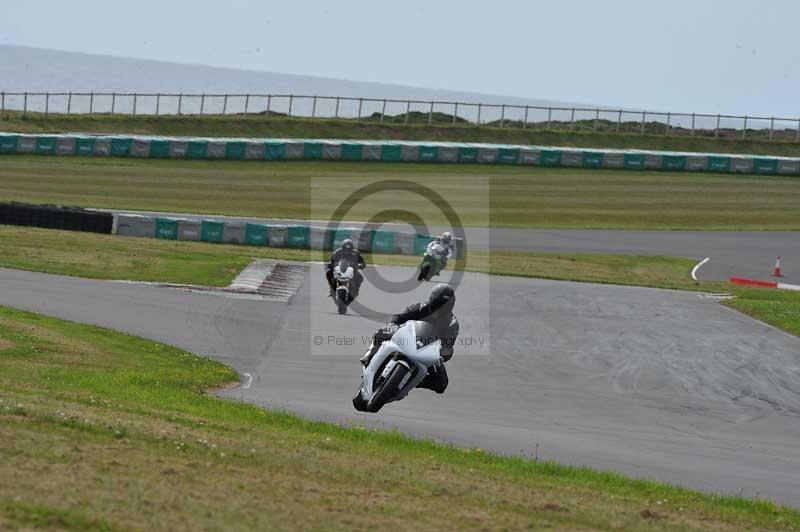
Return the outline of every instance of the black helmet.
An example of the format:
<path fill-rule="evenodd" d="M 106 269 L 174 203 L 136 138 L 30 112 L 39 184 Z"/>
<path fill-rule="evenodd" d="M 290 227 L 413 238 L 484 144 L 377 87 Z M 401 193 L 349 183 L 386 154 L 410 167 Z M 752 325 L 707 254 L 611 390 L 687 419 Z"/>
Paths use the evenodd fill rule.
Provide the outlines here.
<path fill-rule="evenodd" d="M 354 243 L 352 239 L 348 238 L 342 241 L 342 247 L 344 250 L 351 251 L 354 249 Z"/>
<path fill-rule="evenodd" d="M 446 311 L 451 311 L 454 305 L 456 299 L 454 290 L 450 285 L 441 283 L 434 286 L 430 293 L 428 304 L 432 311 L 436 312 L 441 310 Z"/>

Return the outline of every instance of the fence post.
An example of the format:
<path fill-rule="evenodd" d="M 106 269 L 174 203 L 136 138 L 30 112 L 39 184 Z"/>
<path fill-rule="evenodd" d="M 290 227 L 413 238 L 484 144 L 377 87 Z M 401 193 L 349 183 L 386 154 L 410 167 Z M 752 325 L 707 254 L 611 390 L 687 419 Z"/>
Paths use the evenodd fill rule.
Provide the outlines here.
<path fill-rule="evenodd" d="M 526 104 L 525 109 L 523 124 L 523 129 L 527 128 L 528 119 L 529 111 L 529 106 L 527 105 Z"/>
<path fill-rule="evenodd" d="M 594 131 L 596 131 L 598 130 L 599 122 L 599 107 L 596 111 L 594 123 Z"/>
<path fill-rule="evenodd" d="M 0 99 L 0 112 L 5 112 L 5 103 L 6 95 L 5 97 L 5 92 L 4 90 L 1 94 Z"/>
<path fill-rule="evenodd" d="M 744 139 L 746 139 L 747 131 L 747 126 L 748 118 L 745 114 L 744 119 L 743 138 Z"/>
<path fill-rule="evenodd" d="M 94 94 L 92 91 L 90 94 L 90 113 L 88 114 L 92 115 L 93 114 L 93 110 Z"/>
<path fill-rule="evenodd" d="M 454 105 L 454 112 L 452 121 L 452 125 L 455 126 L 458 112 L 458 102 L 455 102 Z"/>
<path fill-rule="evenodd" d="M 504 127 L 505 115 L 505 109 L 506 107 L 504 103 L 501 107 L 501 112 L 500 127 L 502 128 Z"/>
<path fill-rule="evenodd" d="M 360 120 L 362 116 L 363 102 L 363 98 L 359 98 L 358 116 L 358 120 Z"/>
<path fill-rule="evenodd" d="M 428 121 L 428 125 L 431 125 L 432 123 L 432 118 L 434 107 L 434 103 L 435 102 L 431 101 L 430 106 Z"/>
<path fill-rule="evenodd" d="M 546 131 L 550 129 L 550 127 L 552 119 L 552 108 L 548 107 L 547 121 L 546 122 L 545 129 Z"/>
<path fill-rule="evenodd" d="M 245 108 L 244 113 L 245 115 L 249 114 L 249 104 L 250 96 L 248 93 L 246 96 L 245 104 Z"/>
<path fill-rule="evenodd" d="M 23 116 L 26 116 L 27 114 L 27 110 L 28 94 L 26 91 L 24 94 L 24 101 Z"/>
<path fill-rule="evenodd" d="M 800 141 L 800 120 L 798 120 L 798 125 L 796 133 L 796 137 L 795 139 L 796 141 Z"/>
<path fill-rule="evenodd" d="M 669 111 L 667 114 L 667 122 L 665 132 L 665 136 L 669 136 L 671 125 L 670 127 L 671 118 L 671 114 Z"/>
<path fill-rule="evenodd" d="M 715 138 L 719 136 L 719 132 L 721 115 L 719 114 L 718 114 L 716 123 L 715 132 Z"/>
<path fill-rule="evenodd" d="M 316 118 L 316 112 L 317 100 L 317 96 L 315 96 L 313 97 L 312 108 L 312 119 Z"/>
<path fill-rule="evenodd" d="M 289 100 L 289 105 L 287 115 L 289 117 L 293 116 L 292 115 L 293 100 L 294 96 L 292 95 L 290 95 Z"/>
<path fill-rule="evenodd" d="M 644 135 L 646 130 L 646 111 L 643 111 L 642 113 L 641 130 L 641 135 Z"/>
<path fill-rule="evenodd" d="M 137 113 L 137 102 L 138 98 L 136 93 L 135 92 L 133 95 L 133 115 L 135 116 Z"/>
<path fill-rule="evenodd" d="M 177 112 L 178 116 L 181 116 L 182 114 L 182 106 L 183 94 L 181 93 L 179 93 L 178 100 L 178 108 Z"/>
<path fill-rule="evenodd" d="M 336 98 L 335 113 L 335 119 L 338 119 L 339 115 L 340 103 L 341 98 L 337 96 Z"/>
<path fill-rule="evenodd" d="M 156 96 L 156 116 L 159 116 L 160 112 L 160 101 L 161 95 L 159 92 Z"/>
<path fill-rule="evenodd" d="M 621 128 L 622 113 L 622 109 L 621 108 L 618 112 L 618 118 L 616 128 L 616 132 L 619 132 Z"/>
<path fill-rule="evenodd" d="M 267 97 L 267 104 L 266 117 L 268 118 L 271 112 L 271 101 L 272 97 L 273 96 L 269 95 Z"/>
<path fill-rule="evenodd" d="M 384 121 L 387 103 L 387 100 L 385 99 L 384 98 L 383 102 L 380 121 L 382 124 Z"/>
<path fill-rule="evenodd" d="M 222 115 L 224 116 L 226 114 L 228 102 L 228 96 L 227 92 L 224 96 L 223 107 Z"/>
<path fill-rule="evenodd" d="M 114 115 L 115 113 L 116 95 L 117 94 L 112 92 L 112 103 L 111 114 Z"/>
<path fill-rule="evenodd" d="M 691 136 L 694 136 L 695 134 L 695 113 L 692 114 L 691 129 Z"/>
<path fill-rule="evenodd" d="M 47 118 L 49 114 L 49 100 L 50 94 L 48 93 L 46 93 L 45 98 L 46 96 L 45 109 L 45 118 Z"/>
<path fill-rule="evenodd" d="M 774 117 L 771 117 L 770 124 L 769 139 L 770 141 L 773 140 L 774 126 Z"/>
<path fill-rule="evenodd" d="M 481 116 L 482 104 L 480 103 L 478 104 L 477 123 L 477 127 L 479 127 L 481 123 Z"/>
<path fill-rule="evenodd" d="M 570 128 L 570 130 L 574 130 L 575 126 L 575 107 L 571 108 Z"/>
<path fill-rule="evenodd" d="M 405 123 L 407 126 L 409 122 L 410 112 L 411 101 L 409 99 L 407 102 L 407 109 L 405 119 Z"/>
<path fill-rule="evenodd" d="M 204 115 L 204 111 L 205 99 L 206 96 L 204 92 L 202 95 L 201 93 L 201 105 L 200 114 L 201 116 Z"/>

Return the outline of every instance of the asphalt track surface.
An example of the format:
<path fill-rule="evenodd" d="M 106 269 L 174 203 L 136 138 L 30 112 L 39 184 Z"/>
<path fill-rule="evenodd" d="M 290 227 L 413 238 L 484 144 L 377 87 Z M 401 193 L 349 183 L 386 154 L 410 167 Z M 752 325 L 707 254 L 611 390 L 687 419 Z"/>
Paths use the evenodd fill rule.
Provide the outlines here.
<path fill-rule="evenodd" d="M 800 232 L 782 231 L 650 231 L 537 229 L 529 228 L 490 228 L 466 227 L 465 231 L 468 244 L 472 249 L 498 251 L 555 253 L 587 253 L 633 255 L 656 255 L 691 258 L 699 261 L 707 257 L 712 259 L 697 272 L 698 280 L 727 280 L 733 276 L 800 284 Z M 157 216 L 171 216 L 194 219 L 234 220 L 261 223 L 328 225 L 323 221 L 306 221 L 183 214 L 139 213 Z M 777 279 L 770 277 L 778 255 L 782 260 L 783 279 Z M 431 227 L 427 231 L 437 235 L 451 228 Z M 350 227 L 361 227 L 360 222 L 348 222 L 341 224 Z M 396 226 L 403 230 L 411 230 L 408 226 Z M 116 212 L 136 212 L 132 211 L 111 211 Z"/>
<path fill-rule="evenodd" d="M 0 303 L 60 318 L 107 327 L 170 344 L 228 363 L 243 375 L 244 386 L 222 393 L 227 396 L 319 419 L 397 429 L 418 436 L 506 453 L 532 455 L 538 443 L 538 458 L 594 467 L 725 494 L 767 498 L 800 507 L 800 339 L 748 318 L 697 293 L 466 274 L 459 289 L 456 311 L 461 323 L 461 336 L 485 340 L 484 346 L 458 347 L 449 367 L 451 386 L 443 397 L 421 389 L 376 415 L 356 413 L 349 403 L 359 381 L 363 341 L 378 325 L 371 320 L 351 314 L 340 316 L 324 293 L 321 266 L 314 264 L 291 302 L 243 300 L 153 286 L 81 279 L 0 269 Z M 366 281 L 359 301 L 379 310 L 393 311 L 423 296 L 431 285 L 424 282 L 410 293 L 388 295 Z M 394 280 L 409 278 L 411 269 L 380 267 L 372 272 Z"/>

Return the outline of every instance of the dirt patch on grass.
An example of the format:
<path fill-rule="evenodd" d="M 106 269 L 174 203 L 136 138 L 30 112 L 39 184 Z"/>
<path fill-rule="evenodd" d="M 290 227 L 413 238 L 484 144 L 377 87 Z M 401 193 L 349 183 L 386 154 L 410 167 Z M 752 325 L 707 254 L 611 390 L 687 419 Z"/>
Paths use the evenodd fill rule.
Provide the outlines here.
<path fill-rule="evenodd" d="M 0 337 L 0 352 L 7 350 L 13 347 L 14 347 L 15 344 L 9 340 L 2 337 Z"/>

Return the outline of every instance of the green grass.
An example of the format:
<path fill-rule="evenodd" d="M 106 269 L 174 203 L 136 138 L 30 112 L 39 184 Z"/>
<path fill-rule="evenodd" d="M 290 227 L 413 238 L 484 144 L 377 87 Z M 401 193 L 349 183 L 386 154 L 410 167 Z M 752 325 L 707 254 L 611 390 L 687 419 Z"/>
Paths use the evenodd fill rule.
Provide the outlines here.
<path fill-rule="evenodd" d="M 602 148 L 631 148 L 660 150 L 766 154 L 790 156 L 800 154 L 800 143 L 757 139 L 754 131 L 748 132 L 749 139 L 712 138 L 696 136 L 665 137 L 662 125 L 659 132 L 642 136 L 637 133 L 618 133 L 607 130 L 616 126 L 601 121 L 604 131 L 548 131 L 510 127 L 459 125 L 452 128 L 449 117 L 441 117 L 445 123 L 431 125 L 414 123 L 408 125 L 348 120 L 310 120 L 306 119 L 256 116 L 205 117 L 193 116 L 176 117 L 85 115 L 51 115 L 47 118 L 40 114 L 31 114 L 24 118 L 18 113 L 8 113 L 0 118 L 0 131 L 39 133 L 90 132 L 184 136 L 302 138 L 430 140 Z M 427 122 L 427 112 L 420 117 Z"/>
<path fill-rule="evenodd" d="M 726 301 L 726 305 L 800 337 L 800 292 L 785 291 L 766 289 L 735 287 L 734 292 L 737 298 Z"/>
<path fill-rule="evenodd" d="M 765 502 L 711 496 L 648 481 L 630 480 L 619 475 L 513 457 L 502 457 L 475 449 L 463 450 L 384 432 L 306 421 L 291 415 L 203 395 L 203 390 L 218 387 L 237 378 L 233 371 L 221 365 L 171 347 L 95 327 L 80 325 L 0 307 L 0 479 L 0 529 L 50 528 L 71 530 L 280 529 L 474 529 L 493 530 L 521 528 L 659 530 L 796 530 L 800 525 L 800 512 Z M 409 518 L 408 508 L 422 509 Z"/>
<path fill-rule="evenodd" d="M 323 253 L 310 251 L 137 238 L 0 225 L 0 267 L 4 267 L 87 278 L 162 282 L 211 286 L 227 286 L 240 271 L 255 258 L 303 261 L 323 259 Z M 724 289 L 723 283 L 696 283 L 689 274 L 696 261 L 690 259 L 650 256 L 492 252 L 471 251 L 465 265 L 466 270 L 491 274 L 693 290 Z M 417 266 L 419 257 L 375 255 L 368 258 L 372 264 Z"/>
<path fill-rule="evenodd" d="M 79 205 L 87 207 L 237 215 L 299 219 L 329 219 L 333 211 L 356 188 L 386 179 L 402 179 L 424 184 L 442 195 L 453 207 L 465 225 L 509 227 L 732 230 L 800 230 L 800 179 L 788 177 L 489 166 L 461 166 L 385 163 L 183 161 L 0 156 L 0 198 L 19 201 Z M 386 205 L 413 211 L 431 226 L 447 222 L 437 206 L 412 194 L 383 192 L 354 206 L 347 217 L 356 220 L 368 219 Z"/>
<path fill-rule="evenodd" d="M 0 266 L 10 268 L 95 279 L 144 281 L 211 286 L 227 286 L 245 266 L 257 258 L 278 258 L 286 260 L 309 260 L 310 254 L 303 250 L 289 250 L 137 238 L 127 238 L 115 236 L 0 225 Z"/>

